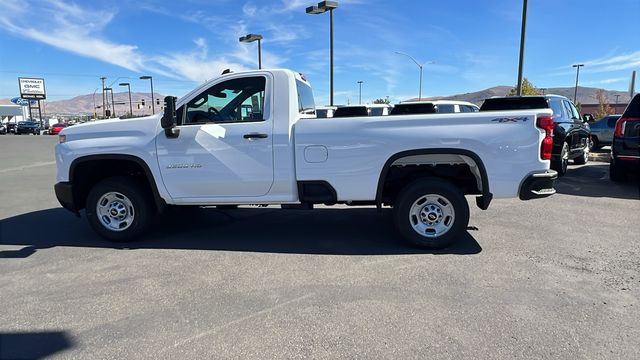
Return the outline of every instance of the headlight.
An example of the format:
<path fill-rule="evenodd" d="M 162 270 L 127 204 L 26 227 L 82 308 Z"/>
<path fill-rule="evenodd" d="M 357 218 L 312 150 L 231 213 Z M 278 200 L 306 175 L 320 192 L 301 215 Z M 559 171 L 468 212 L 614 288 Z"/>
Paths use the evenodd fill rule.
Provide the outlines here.
<path fill-rule="evenodd" d="M 66 135 L 59 135 L 59 143 L 61 144 L 66 142 Z"/>

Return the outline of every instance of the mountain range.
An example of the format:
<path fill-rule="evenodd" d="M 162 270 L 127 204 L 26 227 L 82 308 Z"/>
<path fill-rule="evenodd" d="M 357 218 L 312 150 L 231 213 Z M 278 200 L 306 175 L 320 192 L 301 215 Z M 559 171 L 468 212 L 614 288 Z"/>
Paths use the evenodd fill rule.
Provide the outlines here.
<path fill-rule="evenodd" d="M 616 95 L 619 95 L 617 100 L 619 104 L 626 104 L 630 101 L 628 92 L 610 90 L 606 90 L 598 88 L 584 87 L 578 87 L 577 96 L 577 102 L 584 104 L 598 104 L 597 93 L 600 90 L 604 90 L 607 101 L 610 105 L 616 104 Z M 475 92 L 445 96 L 432 97 L 424 99 L 434 100 L 443 99 L 465 101 L 481 105 L 484 99 L 494 96 L 506 96 L 512 88 L 511 86 L 497 86 Z M 574 95 L 575 87 L 559 87 L 557 88 L 546 88 L 544 91 L 545 94 L 552 94 L 564 96 L 573 101 Z M 414 97 L 413 101 L 418 100 Z"/>
<path fill-rule="evenodd" d="M 92 114 L 94 110 L 94 99 L 98 114 L 102 112 L 102 100 L 101 93 L 76 96 L 72 99 L 45 102 L 43 109 L 46 114 Z M 510 86 L 496 86 L 484 90 L 461 94 L 424 98 L 430 100 L 445 99 L 467 101 L 480 105 L 484 99 L 494 96 L 505 96 L 513 88 Z M 151 114 L 151 93 L 133 92 L 131 95 L 134 115 Z M 579 87 L 577 99 L 581 104 L 598 104 L 597 95 L 599 88 Z M 116 105 L 115 111 L 117 115 L 129 113 L 129 100 L 127 91 L 113 94 Z M 630 101 L 628 92 L 608 90 L 604 90 L 606 98 L 610 105 L 615 105 L 617 94 L 619 104 L 626 104 Z M 557 94 L 573 99 L 575 87 L 562 87 L 545 89 L 545 94 Z M 155 108 L 156 112 L 160 111 L 165 96 L 154 92 L 154 98 L 156 102 Z M 10 99 L 0 99 L 0 104 L 11 104 Z M 145 104 L 143 108 L 141 103 L 144 98 Z M 107 101 L 111 104 L 111 95 Z M 418 100 L 414 98 L 406 101 Z"/>
<path fill-rule="evenodd" d="M 71 99 L 55 101 L 44 101 L 42 111 L 47 114 L 92 114 L 94 111 L 94 100 L 97 114 L 102 114 L 102 97 L 101 93 L 96 93 L 77 96 Z M 132 92 L 131 97 L 133 113 L 135 115 L 151 114 L 152 110 L 151 103 L 151 94 L 142 92 Z M 115 102 L 115 113 L 117 116 L 125 114 L 130 111 L 128 92 L 113 93 L 113 102 Z M 164 95 L 154 92 L 155 107 L 155 111 L 158 112 L 163 104 Z M 12 104 L 9 99 L 0 99 L 0 105 L 7 104 Z M 112 104 L 111 95 L 109 92 L 108 104 Z M 144 108 L 142 105 L 142 99 L 145 103 Z"/>

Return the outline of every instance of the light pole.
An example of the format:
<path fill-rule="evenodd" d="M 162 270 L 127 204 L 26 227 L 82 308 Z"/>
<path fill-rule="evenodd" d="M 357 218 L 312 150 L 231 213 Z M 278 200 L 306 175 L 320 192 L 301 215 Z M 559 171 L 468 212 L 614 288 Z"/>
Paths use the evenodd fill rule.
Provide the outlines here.
<path fill-rule="evenodd" d="M 357 82 L 359 85 L 359 103 L 361 106 L 362 102 L 362 85 L 363 81 L 359 80 L 361 81 L 357 81 Z"/>
<path fill-rule="evenodd" d="M 152 103 L 152 114 L 155 114 L 154 99 L 153 83 L 152 76 L 141 76 L 140 79 L 143 80 L 150 80 Z"/>
<path fill-rule="evenodd" d="M 525 41 L 526 25 L 527 15 L 527 6 L 528 2 L 527 0 L 523 0 L 523 10 L 522 19 L 520 47 L 519 58 L 517 88 L 517 96 L 521 96 L 522 94 L 523 68 L 524 55 Z"/>
<path fill-rule="evenodd" d="M 306 8 L 306 14 L 320 14 L 329 11 L 330 15 L 330 106 L 334 106 L 334 67 L 333 32 L 333 10 L 338 7 L 338 3 L 335 1 L 323 1 L 319 2 L 317 6 L 311 6 Z"/>
<path fill-rule="evenodd" d="M 248 35 L 239 38 L 240 43 L 241 42 L 248 43 L 256 41 L 258 42 L 258 69 L 262 69 L 261 42 L 263 38 L 262 35 L 256 34 L 246 34 Z"/>
<path fill-rule="evenodd" d="M 94 117 L 97 121 L 97 109 L 95 99 L 95 95 L 98 89 L 97 87 L 94 91 L 93 96 L 94 113 Z"/>
<path fill-rule="evenodd" d="M 423 66 L 427 64 L 431 64 L 434 62 L 432 61 L 428 61 L 422 64 L 421 64 L 414 58 L 411 55 L 397 51 L 394 53 L 406 56 L 412 60 L 419 68 L 420 72 L 419 87 L 419 101 L 421 101 L 422 86 L 423 76 Z"/>
<path fill-rule="evenodd" d="M 618 99 L 620 96 L 621 95 L 618 94 L 614 95 L 616 99 L 615 108 L 615 112 L 617 115 L 618 111 Z"/>
<path fill-rule="evenodd" d="M 575 64 L 571 66 L 577 69 L 576 77 L 576 81 L 574 93 L 574 104 L 578 103 L 577 102 L 577 93 L 578 87 L 579 71 L 580 67 L 582 67 L 585 65 L 583 64 Z"/>
<path fill-rule="evenodd" d="M 119 86 L 127 86 L 128 90 L 129 101 L 130 105 L 130 114 L 129 112 L 130 117 L 133 117 L 132 110 L 132 103 L 131 96 L 130 83 L 119 83 Z"/>
<path fill-rule="evenodd" d="M 103 120 L 106 116 L 105 101 L 105 83 L 106 77 L 102 77 L 100 78 L 102 81 L 102 100 L 103 116 Z"/>
<path fill-rule="evenodd" d="M 110 87 L 106 88 L 105 87 L 105 91 L 109 92 L 110 90 L 111 94 L 111 102 L 112 110 L 110 118 L 111 117 L 115 117 L 115 104 L 114 100 L 113 89 Z"/>

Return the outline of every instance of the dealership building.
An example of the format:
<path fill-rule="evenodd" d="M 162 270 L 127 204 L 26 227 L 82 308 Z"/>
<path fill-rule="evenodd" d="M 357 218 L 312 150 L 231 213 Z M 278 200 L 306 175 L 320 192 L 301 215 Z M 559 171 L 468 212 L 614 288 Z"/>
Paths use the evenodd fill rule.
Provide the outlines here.
<path fill-rule="evenodd" d="M 26 107 L 18 105 L 0 105 L 0 123 L 4 124 L 10 122 L 17 122 L 27 118 L 25 111 L 27 111 Z"/>

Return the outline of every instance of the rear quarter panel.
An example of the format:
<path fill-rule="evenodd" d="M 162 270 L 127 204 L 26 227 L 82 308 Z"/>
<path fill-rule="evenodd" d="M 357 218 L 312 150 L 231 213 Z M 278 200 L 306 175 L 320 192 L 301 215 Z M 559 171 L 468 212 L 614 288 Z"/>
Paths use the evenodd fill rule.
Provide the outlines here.
<path fill-rule="evenodd" d="M 329 182 L 336 190 L 339 201 L 363 201 L 375 199 L 379 178 L 384 164 L 393 155 L 403 151 L 436 148 L 469 150 L 477 155 L 486 167 L 490 190 L 496 198 L 516 197 L 522 180 L 528 174 L 535 171 L 543 171 L 549 168 L 549 161 L 540 160 L 540 144 L 544 136 L 543 131 L 535 127 L 536 114 L 552 114 L 551 110 L 526 110 L 477 113 L 416 115 L 329 119 L 301 119 L 295 125 L 295 143 L 297 180 L 323 180 Z M 327 151 L 326 162 L 310 162 L 305 159 L 305 150 L 310 147 L 325 147 Z"/>

